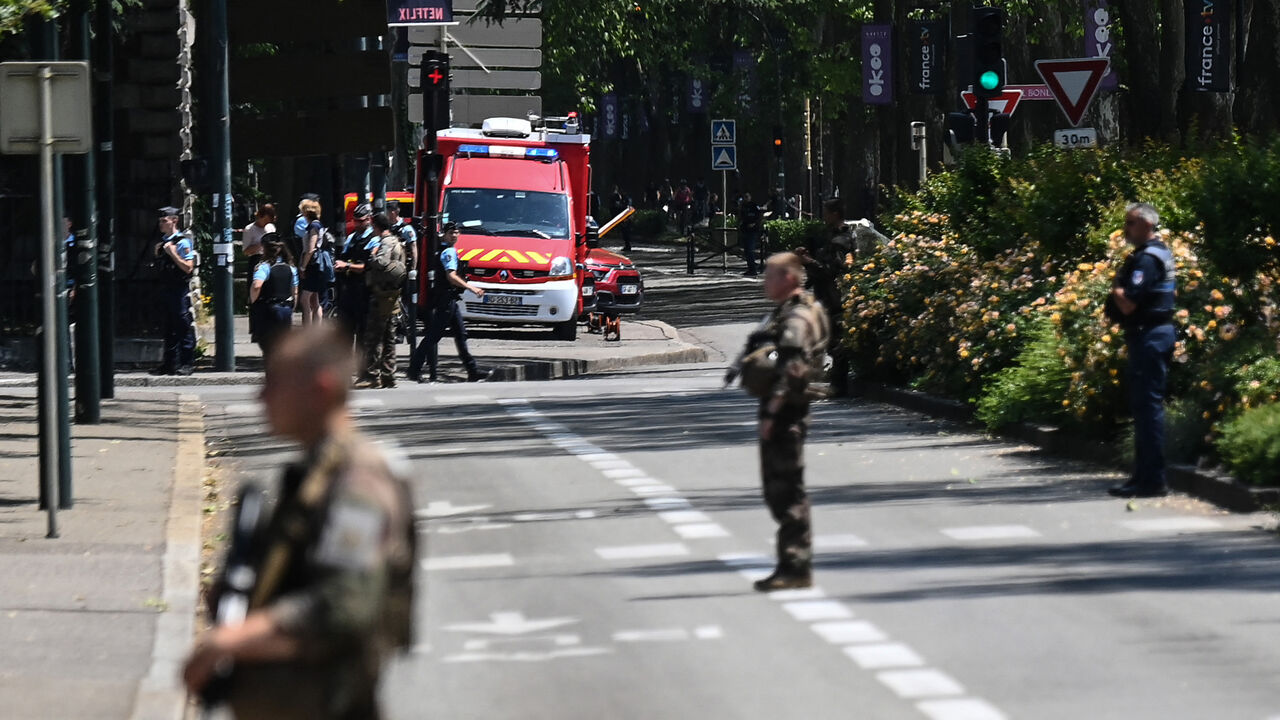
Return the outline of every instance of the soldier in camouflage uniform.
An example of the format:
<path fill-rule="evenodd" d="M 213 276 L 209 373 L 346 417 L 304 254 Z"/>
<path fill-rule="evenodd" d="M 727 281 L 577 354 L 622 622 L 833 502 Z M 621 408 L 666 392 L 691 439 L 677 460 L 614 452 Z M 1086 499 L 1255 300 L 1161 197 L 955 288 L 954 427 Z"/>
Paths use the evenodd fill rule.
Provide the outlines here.
<path fill-rule="evenodd" d="M 268 362 L 262 397 L 272 431 L 302 444 L 306 459 L 286 469 L 277 505 L 256 554 L 257 581 L 248 597 L 248 611 L 242 622 L 223 624 L 203 636 L 184 667 L 184 682 L 193 694 L 201 693 L 227 666 L 233 666 L 225 697 L 237 719 L 348 720 L 378 718 L 377 686 L 383 661 L 392 650 L 410 647 L 415 541 L 411 500 L 407 489 L 376 445 L 355 430 L 346 408 L 352 354 L 331 328 L 311 327 L 284 337 Z"/>
<path fill-rule="evenodd" d="M 777 535 L 778 566 L 773 574 L 754 585 L 758 591 L 811 587 L 812 540 L 810 522 L 810 507 L 803 480 L 803 446 L 810 422 L 808 387 L 811 379 L 820 371 L 829 336 L 828 319 L 823 307 L 802 289 L 804 272 L 800 257 L 790 252 L 771 256 L 766 263 L 764 288 L 768 299 L 778 303 L 763 333 L 777 350 L 768 354 L 772 368 L 771 378 L 760 387 L 759 430 L 764 502 L 779 525 Z"/>
<path fill-rule="evenodd" d="M 840 278 L 845 274 L 851 258 L 856 254 L 855 241 L 845 222 L 841 201 L 837 199 L 828 199 L 823 206 L 823 216 L 826 227 L 822 240 L 796 252 L 804 262 L 808 277 L 806 285 L 829 313 L 832 329 L 828 350 L 833 361 L 830 376 L 832 393 L 837 396 L 848 396 L 849 360 L 840 340 L 844 336 L 842 318 L 843 304 L 839 287 Z"/>
<path fill-rule="evenodd" d="M 365 276 L 369 293 L 369 306 L 362 343 L 365 366 L 355 385 L 356 388 L 395 388 L 396 351 L 396 324 L 400 298 L 407 275 L 406 255 L 403 243 L 391 232 L 392 224 L 386 213 L 376 213 L 372 220 L 373 229 L 380 239 L 378 246 L 374 248 L 365 264 Z"/>

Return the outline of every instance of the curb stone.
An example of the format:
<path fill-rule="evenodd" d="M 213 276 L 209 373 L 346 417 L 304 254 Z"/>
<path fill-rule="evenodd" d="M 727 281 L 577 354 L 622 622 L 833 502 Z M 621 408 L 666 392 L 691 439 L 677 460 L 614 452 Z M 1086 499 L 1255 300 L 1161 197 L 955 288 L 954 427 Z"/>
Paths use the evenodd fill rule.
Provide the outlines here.
<path fill-rule="evenodd" d="M 205 463 L 205 432 L 202 408 L 197 396 L 182 394 L 177 399 L 179 406 L 178 443 L 162 567 L 164 609 L 157 616 L 151 662 L 148 674 L 140 681 L 131 720 L 176 720 L 183 717 L 187 706 L 187 696 L 179 681 L 183 661 L 194 639 L 199 588 L 202 507 L 201 485 Z"/>
<path fill-rule="evenodd" d="M 1245 513 L 1263 510 L 1280 505 L 1280 488 L 1268 488 L 1246 485 L 1228 474 L 1184 464 L 1168 464 L 1167 478 L 1170 488 L 1201 499 L 1227 510 Z M 1124 467 L 1115 448 L 1107 444 L 1082 438 L 1057 427 L 1027 423 L 1018 423 L 997 434 L 1034 445 L 1051 454 L 1111 466 Z M 856 382 L 856 389 L 860 397 L 941 418 L 967 423 L 975 423 L 974 410 L 965 403 L 912 390 L 897 388 L 866 382 Z"/>

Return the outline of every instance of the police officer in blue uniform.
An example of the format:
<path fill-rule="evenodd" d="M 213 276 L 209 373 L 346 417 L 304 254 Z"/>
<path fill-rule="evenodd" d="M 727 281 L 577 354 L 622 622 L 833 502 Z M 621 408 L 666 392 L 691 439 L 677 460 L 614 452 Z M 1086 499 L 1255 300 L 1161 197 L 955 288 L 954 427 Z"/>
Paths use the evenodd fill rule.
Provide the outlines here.
<path fill-rule="evenodd" d="M 416 335 L 417 315 L 416 311 L 417 299 L 417 269 L 418 264 L 417 245 L 417 234 L 412 224 L 412 217 L 401 217 L 402 207 L 400 201 L 392 199 L 386 202 L 385 207 L 392 225 L 392 233 L 398 237 L 404 247 L 408 271 L 402 295 L 401 307 L 403 314 L 401 320 L 403 324 L 402 332 L 408 344 L 410 355 L 414 352 L 417 342 Z"/>
<path fill-rule="evenodd" d="M 353 214 L 356 229 L 346 237 L 344 244 L 335 261 L 338 318 L 341 325 L 341 336 L 353 344 L 358 344 L 363 334 L 368 313 L 369 295 L 363 274 L 372 249 L 378 246 L 379 238 L 371 227 L 372 209 L 367 203 L 355 206 Z"/>
<path fill-rule="evenodd" d="M 195 268 L 195 255 L 191 238 L 178 231 L 179 209 L 168 206 L 160 209 L 159 228 L 162 239 L 154 248 L 159 277 L 158 285 L 164 337 L 163 358 L 161 365 L 150 372 L 154 375 L 192 375 L 195 343 L 194 319 L 190 294 L 190 281 Z"/>
<path fill-rule="evenodd" d="M 1133 475 L 1127 483 L 1109 490 L 1113 496 L 1128 498 L 1165 496 L 1168 491 L 1165 477 L 1163 404 L 1167 373 L 1175 342 L 1174 309 L 1176 294 L 1176 266 L 1171 251 L 1158 236 L 1159 214 L 1150 204 L 1134 203 L 1126 209 L 1125 236 L 1134 247 L 1117 276 L 1106 306 L 1108 317 L 1124 327 L 1128 356 L 1126 379 L 1134 422 L 1135 456 Z"/>
<path fill-rule="evenodd" d="M 428 365 L 428 382 L 437 382 L 438 343 L 448 329 L 452 328 L 457 352 L 467 372 L 469 382 L 479 382 L 489 377 L 489 371 L 482 371 L 468 349 L 466 328 L 458 302 L 463 291 L 469 290 L 479 298 L 483 298 L 484 290 L 467 282 L 459 273 L 459 259 L 454 245 L 459 237 L 458 224 L 450 222 L 442 227 L 441 237 L 445 247 L 437 258 L 432 258 L 431 313 L 426 336 L 412 354 L 407 374 L 408 379 L 422 383 L 421 372 L 424 362 Z"/>

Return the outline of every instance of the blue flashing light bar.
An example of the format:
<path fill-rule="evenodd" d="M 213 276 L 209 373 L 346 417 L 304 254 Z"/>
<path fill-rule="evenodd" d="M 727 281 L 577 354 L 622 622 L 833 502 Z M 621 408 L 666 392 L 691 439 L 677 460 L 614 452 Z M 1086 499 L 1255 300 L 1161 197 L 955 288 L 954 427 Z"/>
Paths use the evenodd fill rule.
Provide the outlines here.
<path fill-rule="evenodd" d="M 554 160 L 558 158 L 558 153 L 555 149 L 547 148 L 529 148 L 506 146 L 497 146 L 464 144 L 459 146 L 458 153 L 471 157 L 499 157 L 520 158 L 543 161 Z"/>

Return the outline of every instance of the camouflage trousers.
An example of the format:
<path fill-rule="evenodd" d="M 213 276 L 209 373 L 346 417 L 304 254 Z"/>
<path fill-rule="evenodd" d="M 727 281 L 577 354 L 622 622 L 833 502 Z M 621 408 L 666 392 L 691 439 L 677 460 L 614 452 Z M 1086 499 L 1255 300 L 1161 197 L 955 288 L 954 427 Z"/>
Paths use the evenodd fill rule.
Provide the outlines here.
<path fill-rule="evenodd" d="M 385 382 L 393 382 L 396 368 L 395 332 L 399 295 L 387 297 L 371 296 L 361 343 L 364 366 L 361 375 L 362 379 L 376 379 Z"/>
<path fill-rule="evenodd" d="M 771 437 L 760 442 L 760 452 L 764 500 L 778 527 L 776 543 L 779 570 L 792 574 L 805 575 L 811 573 L 812 557 L 812 537 L 810 519 L 810 504 L 804 485 L 803 447 L 809 424 L 808 412 L 798 418 L 778 417 L 775 421 Z"/>

